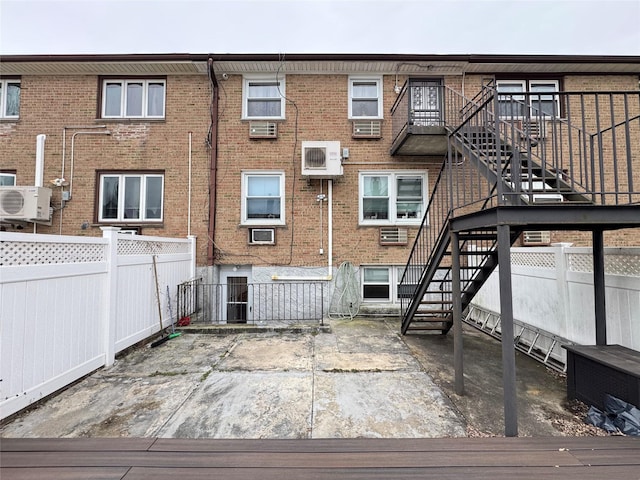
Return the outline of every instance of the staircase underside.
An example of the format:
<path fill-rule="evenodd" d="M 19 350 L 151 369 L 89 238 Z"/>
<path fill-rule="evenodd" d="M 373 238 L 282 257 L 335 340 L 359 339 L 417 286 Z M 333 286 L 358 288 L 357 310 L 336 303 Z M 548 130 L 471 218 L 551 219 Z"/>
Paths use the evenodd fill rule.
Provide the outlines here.
<path fill-rule="evenodd" d="M 456 217 L 450 220 L 451 230 L 460 232 L 477 230 L 506 225 L 518 230 L 574 230 L 585 231 L 614 230 L 640 227 L 640 205 L 604 206 L 577 204 L 557 204 L 549 205 L 505 206 L 488 208 L 482 211 Z"/>
<path fill-rule="evenodd" d="M 547 230 L 603 231 L 640 227 L 640 205 L 600 206 L 579 203 L 573 204 L 558 204 L 491 207 L 478 212 L 456 217 L 449 220 L 449 231 L 458 233 L 459 241 L 466 241 L 483 237 L 496 238 L 497 227 L 507 225 L 511 228 L 511 243 L 525 230 Z M 450 278 L 451 266 L 444 266 L 440 263 L 432 265 L 428 278 L 432 278 L 418 303 L 414 308 L 410 321 L 403 323 L 402 333 L 426 331 L 433 331 L 446 334 L 453 325 L 451 282 L 438 280 L 438 276 Z M 497 250 L 486 255 L 482 267 L 476 269 L 472 280 L 467 281 L 461 292 L 463 310 L 467 306 L 497 265 Z M 450 256 L 448 234 L 439 246 L 440 252 L 436 257 L 441 258 Z M 461 255 L 479 256 L 475 251 L 460 251 Z M 464 283 L 464 272 L 460 272 Z"/>

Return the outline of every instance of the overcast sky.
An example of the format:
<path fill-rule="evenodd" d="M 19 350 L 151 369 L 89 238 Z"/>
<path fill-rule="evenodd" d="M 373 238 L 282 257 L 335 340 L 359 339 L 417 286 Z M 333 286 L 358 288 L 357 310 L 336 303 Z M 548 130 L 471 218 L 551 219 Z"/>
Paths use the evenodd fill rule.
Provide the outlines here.
<path fill-rule="evenodd" d="M 28 0 L 0 0 L 0 54 L 235 53 L 356 53 L 457 54 L 570 54 L 593 55 L 640 55 L 640 0 L 282 0 Z"/>

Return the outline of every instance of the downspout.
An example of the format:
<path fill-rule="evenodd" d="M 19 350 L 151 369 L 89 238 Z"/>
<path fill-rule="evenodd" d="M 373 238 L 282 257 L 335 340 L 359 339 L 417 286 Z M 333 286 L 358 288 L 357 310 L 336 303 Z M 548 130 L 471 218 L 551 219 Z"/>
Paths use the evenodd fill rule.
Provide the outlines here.
<path fill-rule="evenodd" d="M 210 118 L 211 122 L 209 134 L 210 158 L 209 191 L 209 213 L 208 230 L 207 261 L 208 265 L 214 265 L 215 261 L 214 241 L 215 235 L 217 183 L 218 127 L 218 96 L 219 88 L 215 76 L 215 72 L 213 68 L 213 58 L 208 58 L 208 73 L 212 91 L 212 96 L 210 104 Z"/>
<path fill-rule="evenodd" d="M 188 132 L 188 201 L 187 224 L 187 236 L 191 236 L 191 205 L 192 183 L 192 132 Z"/>
<path fill-rule="evenodd" d="M 328 239 L 328 263 L 327 280 L 331 280 L 333 271 L 332 272 L 333 242 L 333 213 L 332 202 L 333 182 L 330 178 L 327 182 L 328 198 L 328 210 L 327 208 L 328 216 L 327 225 L 328 233 L 327 231 Z"/>

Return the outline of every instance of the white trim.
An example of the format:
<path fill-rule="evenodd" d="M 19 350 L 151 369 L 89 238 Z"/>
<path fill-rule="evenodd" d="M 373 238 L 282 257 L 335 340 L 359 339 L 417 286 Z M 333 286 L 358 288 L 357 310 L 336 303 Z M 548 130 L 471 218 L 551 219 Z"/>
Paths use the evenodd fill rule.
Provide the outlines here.
<path fill-rule="evenodd" d="M 282 171 L 242 171 L 241 196 L 241 225 L 250 226 L 265 226 L 285 225 L 285 173 Z M 279 177 L 279 183 L 280 214 L 280 218 L 267 219 L 263 218 L 255 219 L 249 219 L 247 209 L 248 180 L 252 177 L 261 177 Z"/>
<path fill-rule="evenodd" d="M 137 118 L 160 119 L 164 119 L 166 115 L 166 92 L 167 88 L 165 79 L 148 79 L 122 78 L 120 79 L 104 79 L 102 83 L 101 92 L 102 99 L 101 112 L 101 118 Z M 126 115 L 127 101 L 127 85 L 137 83 L 142 84 L 142 110 L 140 115 Z M 149 86 L 153 84 L 163 84 L 162 113 L 159 115 L 152 115 L 148 114 L 149 103 L 148 99 Z M 116 115 L 106 115 L 107 100 L 106 87 L 109 84 L 119 84 L 121 89 L 120 96 L 120 114 Z"/>
<path fill-rule="evenodd" d="M 159 223 L 163 221 L 164 215 L 164 174 L 160 173 L 152 173 L 146 174 L 142 173 L 110 172 L 104 172 L 99 175 L 98 223 L 118 223 L 122 222 L 131 223 Z M 140 178 L 140 189 L 139 218 L 124 218 L 125 192 L 124 182 L 126 178 Z M 118 201 L 117 218 L 103 218 L 103 212 L 104 193 L 103 186 L 103 179 L 107 177 L 118 178 Z M 150 178 L 160 178 L 162 182 L 161 187 L 161 191 L 160 218 L 146 218 L 146 203 L 147 181 Z"/>
<path fill-rule="evenodd" d="M 349 76 L 348 81 L 348 119 L 358 120 L 377 119 L 383 119 L 383 76 Z M 353 85 L 358 82 L 375 82 L 377 87 L 377 113 L 375 116 L 357 115 L 353 115 Z M 373 97 L 369 98 L 373 100 Z"/>
<path fill-rule="evenodd" d="M 555 89 L 554 93 L 559 92 L 559 81 L 550 79 L 530 80 L 510 80 L 504 79 L 496 81 L 496 89 L 498 92 L 498 101 L 500 101 L 500 84 L 520 85 L 522 89 L 522 95 L 519 95 L 518 92 L 501 92 L 504 94 L 509 94 L 513 100 L 526 102 L 528 106 L 529 114 L 532 119 L 538 119 L 542 120 L 549 115 L 533 111 L 532 102 L 536 96 L 542 97 L 553 92 L 536 92 L 532 89 L 531 85 L 553 85 Z M 555 110 L 557 117 L 561 116 L 559 95 L 555 95 L 554 101 L 556 105 Z M 501 118 L 518 119 L 526 118 L 525 116 L 517 115 L 501 115 Z M 526 92 L 530 94 L 527 97 L 524 93 Z"/>
<path fill-rule="evenodd" d="M 360 267 L 361 273 L 361 296 L 364 303 L 392 303 L 394 296 L 393 288 L 394 282 L 393 280 L 394 276 L 394 267 L 387 265 L 364 265 Z M 388 289 L 388 295 L 386 299 L 382 298 L 365 298 L 365 285 L 387 285 Z M 365 282 L 365 270 L 370 269 L 386 270 L 388 275 L 387 282 Z"/>
<path fill-rule="evenodd" d="M 408 171 L 363 171 L 359 172 L 359 189 L 358 193 L 359 211 L 359 225 L 383 226 L 420 225 L 427 210 L 428 194 L 428 172 L 419 170 L 410 170 Z M 388 217 L 387 219 L 364 219 L 364 177 L 375 176 L 386 177 L 388 181 Z M 397 218 L 397 202 L 398 198 L 397 185 L 397 179 L 404 177 L 420 177 L 422 180 L 422 211 L 414 218 Z"/>
<path fill-rule="evenodd" d="M 5 184 L 0 182 L 0 186 L 16 186 L 17 177 L 16 174 L 12 173 L 0 172 L 0 178 L 2 177 L 11 178 L 13 179 L 13 183 L 11 184 Z"/>
<path fill-rule="evenodd" d="M 363 303 L 372 304 L 380 303 L 389 304 L 396 304 L 400 303 L 400 295 L 398 294 L 399 284 L 402 278 L 406 265 L 388 264 L 368 264 L 360 266 L 360 293 Z M 364 288 L 365 284 L 364 279 L 364 271 L 369 268 L 382 268 L 387 269 L 388 273 L 389 297 L 388 299 L 368 299 L 364 297 Z M 378 282 L 372 282 L 368 284 L 381 285 L 384 283 Z"/>
<path fill-rule="evenodd" d="M 284 120 L 286 117 L 285 111 L 286 101 L 286 82 L 285 75 L 262 75 L 251 74 L 247 75 L 243 75 L 242 100 L 242 120 Z M 280 116 L 249 116 L 248 109 L 248 102 L 249 98 L 248 94 L 250 84 L 259 82 L 272 83 L 278 85 L 278 92 L 280 96 Z M 269 97 L 271 100 L 277 97 Z"/>
<path fill-rule="evenodd" d="M 20 94 L 20 100 L 18 106 L 18 115 L 6 115 L 7 104 L 8 86 L 10 84 L 19 84 L 21 90 L 21 79 L 13 79 L 9 78 L 7 79 L 0 79 L 0 85 L 1 89 L 0 96 L 0 119 L 19 119 L 20 115 L 20 104 L 22 100 Z"/>

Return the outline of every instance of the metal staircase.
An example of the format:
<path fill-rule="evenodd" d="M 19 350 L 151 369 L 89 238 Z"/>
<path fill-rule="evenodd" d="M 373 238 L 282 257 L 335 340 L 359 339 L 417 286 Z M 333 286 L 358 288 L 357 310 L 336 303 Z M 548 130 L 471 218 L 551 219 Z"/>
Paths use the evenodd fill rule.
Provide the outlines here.
<path fill-rule="evenodd" d="M 443 113 L 448 141 L 448 153 L 434 186 L 426 214 L 417 235 L 400 284 L 401 298 L 402 334 L 412 331 L 433 331 L 446 334 L 453 325 L 453 294 L 459 290 L 464 311 L 498 264 L 497 247 L 497 227 L 508 221 L 511 246 L 526 229 L 569 229 L 569 225 L 582 229 L 596 219 L 591 210 L 582 211 L 575 208 L 609 204 L 620 205 L 620 190 L 625 191 L 624 201 L 627 205 L 638 202 L 639 194 L 634 190 L 631 154 L 627 153 L 626 163 L 617 162 L 616 138 L 626 131 L 627 142 L 632 142 L 631 128 L 640 123 L 636 115 L 596 133 L 587 133 L 584 113 L 580 126 L 560 117 L 559 112 L 537 111 L 527 102 L 527 117 L 519 120 L 505 119 L 495 113 L 504 107 L 505 99 L 489 84 L 472 101 L 445 87 L 442 96 L 449 99 Z M 613 139 L 613 169 L 617 172 L 614 179 L 606 178 L 607 135 Z M 452 272 L 452 232 L 456 233 L 460 263 L 459 272 Z M 502 212 L 515 207 L 520 209 L 507 220 L 497 219 Z M 574 101 L 568 96 L 559 102 L 569 107 Z M 453 277 L 460 277 L 460 289 L 454 288 Z M 616 220 L 610 228 L 622 228 Z M 509 102 L 523 102 L 510 97 Z"/>

